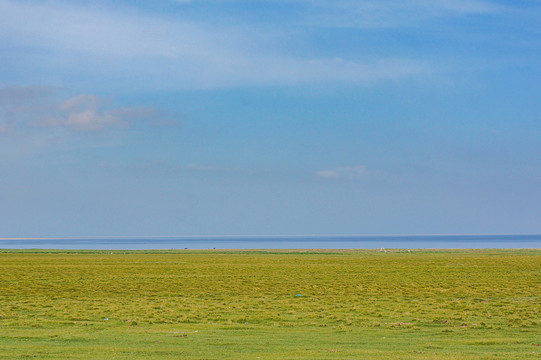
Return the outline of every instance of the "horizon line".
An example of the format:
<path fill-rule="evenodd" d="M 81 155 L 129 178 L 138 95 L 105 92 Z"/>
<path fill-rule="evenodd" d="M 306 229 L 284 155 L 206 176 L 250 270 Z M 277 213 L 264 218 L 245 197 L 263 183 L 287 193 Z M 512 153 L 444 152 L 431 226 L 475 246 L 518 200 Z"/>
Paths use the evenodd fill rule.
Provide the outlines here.
<path fill-rule="evenodd" d="M 448 236 L 532 236 L 541 235 L 541 233 L 434 233 L 430 234 L 426 233 L 424 234 L 315 234 L 293 235 L 243 235 L 142 235 L 126 236 L 122 235 L 102 236 L 71 236 L 49 237 L 0 237 L 0 241 L 21 240 L 66 240 L 71 239 L 75 240 L 80 239 L 142 239 L 146 238 L 165 239 L 202 239 L 206 238 L 210 239 L 229 238 L 292 238 L 315 237 L 321 238 L 326 237 L 394 237 L 392 236 L 409 237 Z"/>

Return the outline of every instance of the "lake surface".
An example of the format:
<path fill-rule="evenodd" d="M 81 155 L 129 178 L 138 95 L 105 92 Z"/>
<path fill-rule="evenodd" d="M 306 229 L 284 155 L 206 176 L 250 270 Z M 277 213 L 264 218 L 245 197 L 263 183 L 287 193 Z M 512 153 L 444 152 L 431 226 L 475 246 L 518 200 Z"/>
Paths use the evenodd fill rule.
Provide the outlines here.
<path fill-rule="evenodd" d="M 458 248 L 541 248 L 541 234 L 535 235 L 461 235 L 385 236 L 318 236 L 232 237 L 121 237 L 105 237 L 22 239 L 0 239 L 0 249 L 96 249 L 113 250 L 189 249 L 346 249 L 413 248 L 418 249 L 443 248 L 447 249 Z"/>

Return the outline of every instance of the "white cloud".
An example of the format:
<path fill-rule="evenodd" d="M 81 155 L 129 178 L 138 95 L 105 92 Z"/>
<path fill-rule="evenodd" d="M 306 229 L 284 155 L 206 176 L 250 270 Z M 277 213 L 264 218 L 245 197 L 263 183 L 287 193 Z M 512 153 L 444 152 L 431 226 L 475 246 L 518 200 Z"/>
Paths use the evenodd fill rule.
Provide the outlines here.
<path fill-rule="evenodd" d="M 60 105 L 58 113 L 43 119 L 31 123 L 36 126 L 57 127 L 66 127 L 72 130 L 87 132 L 98 131 L 110 129 L 128 129 L 132 127 L 133 123 L 139 119 L 149 119 L 157 117 L 157 112 L 151 108 L 105 108 L 106 101 L 94 95 L 83 94 L 69 99 Z"/>
<path fill-rule="evenodd" d="M 59 124 L 70 128 L 77 131 L 97 131 L 109 128 L 116 128 L 125 129 L 131 127 L 131 123 L 120 117 L 116 117 L 108 112 L 99 113 L 95 108 L 90 110 L 86 110 L 69 113 Z"/>
<path fill-rule="evenodd" d="M 95 95 L 87 94 L 83 94 L 81 95 L 75 96 L 65 101 L 59 106 L 62 111 L 71 111 L 80 109 L 91 108 L 97 108 L 103 106 L 104 100 Z"/>
<path fill-rule="evenodd" d="M 320 170 L 315 173 L 321 177 L 330 179 L 353 178 L 359 178 L 363 177 L 366 173 L 366 166 L 362 165 L 357 165 L 353 166 L 341 167 L 333 169 Z"/>
<path fill-rule="evenodd" d="M 27 130 L 32 127 L 51 128 L 64 128 L 75 131 L 84 132 L 93 132 L 114 129 L 129 129 L 137 120 L 147 120 L 152 123 L 161 119 L 159 112 L 153 108 L 143 107 L 115 107 L 112 100 L 89 94 L 78 95 L 59 102 L 51 91 L 42 91 L 42 87 L 2 87 L 0 91 L 0 133 L 12 132 L 16 130 Z"/>

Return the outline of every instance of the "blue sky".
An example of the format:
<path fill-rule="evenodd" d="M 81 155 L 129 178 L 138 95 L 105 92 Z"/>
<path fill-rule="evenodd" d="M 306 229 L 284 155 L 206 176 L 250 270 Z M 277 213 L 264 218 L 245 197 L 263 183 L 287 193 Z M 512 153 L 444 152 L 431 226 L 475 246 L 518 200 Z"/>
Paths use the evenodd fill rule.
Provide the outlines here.
<path fill-rule="evenodd" d="M 421 0 L 400 1 L 286 0 L 34 1 L 0 0 L 0 237 L 197 235 L 541 233 L 541 1 Z"/>

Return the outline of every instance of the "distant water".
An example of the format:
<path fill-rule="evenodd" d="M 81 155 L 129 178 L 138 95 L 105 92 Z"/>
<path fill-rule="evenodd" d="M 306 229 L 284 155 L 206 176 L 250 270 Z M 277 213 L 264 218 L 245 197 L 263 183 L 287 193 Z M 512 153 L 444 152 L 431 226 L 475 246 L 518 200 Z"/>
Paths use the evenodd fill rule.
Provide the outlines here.
<path fill-rule="evenodd" d="M 420 236 L 308 236 L 244 237 L 154 237 L 120 238 L 116 237 L 82 238 L 14 239 L 0 239 L 0 249 L 96 249 L 113 250 L 189 249 L 352 249 L 403 248 L 427 249 L 434 248 L 541 248 L 541 234 L 536 235 L 442 235 Z"/>

